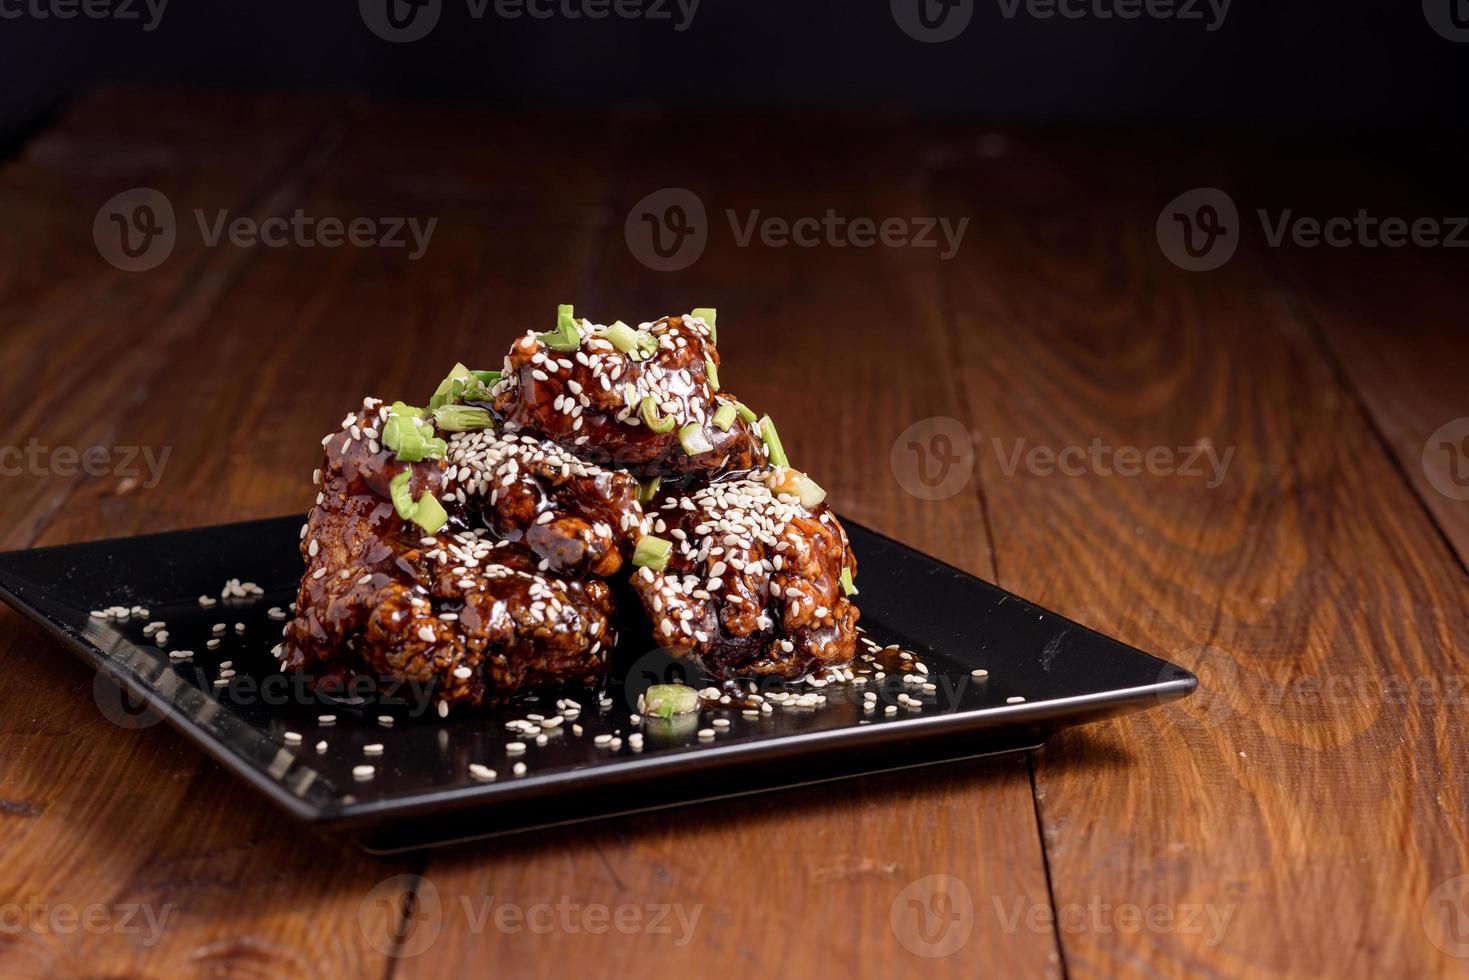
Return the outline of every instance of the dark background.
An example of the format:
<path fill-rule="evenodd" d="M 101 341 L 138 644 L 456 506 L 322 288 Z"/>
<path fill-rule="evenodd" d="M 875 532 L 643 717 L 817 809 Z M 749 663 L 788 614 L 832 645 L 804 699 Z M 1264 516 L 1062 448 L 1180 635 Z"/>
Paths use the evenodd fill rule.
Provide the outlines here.
<path fill-rule="evenodd" d="M 1027 122 L 1315 122 L 1377 128 L 1409 126 L 1432 136 L 1462 131 L 1469 76 L 1469 47 L 1437 35 L 1417 1 L 1367 4 L 1234 0 L 1221 27 L 1210 33 L 1208 4 L 1198 5 L 1204 20 L 1035 19 L 1022 11 L 1007 19 L 998 0 L 974 0 L 973 19 L 960 38 L 941 44 L 919 43 L 898 28 L 888 0 L 770 2 L 702 0 L 688 30 L 677 32 L 673 20 L 504 20 L 491 9 L 476 21 L 463 0 L 445 0 L 437 27 L 414 43 L 387 43 L 368 30 L 356 2 L 171 0 L 153 32 L 145 31 L 143 0 L 131 0 L 140 20 L 37 17 L 33 6 L 81 0 L 0 0 L 0 81 L 0 137 L 12 142 L 82 88 L 105 81 L 257 88 L 358 89 L 389 97 L 492 101 L 504 105 L 585 103 L 735 104 L 755 107 L 898 106 L 917 113 Z"/>

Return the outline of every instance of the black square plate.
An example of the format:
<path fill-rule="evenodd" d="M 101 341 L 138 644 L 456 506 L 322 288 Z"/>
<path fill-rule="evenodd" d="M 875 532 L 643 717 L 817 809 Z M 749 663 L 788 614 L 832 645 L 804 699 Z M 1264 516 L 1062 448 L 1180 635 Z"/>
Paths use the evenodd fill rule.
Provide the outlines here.
<path fill-rule="evenodd" d="M 829 685 L 818 708 L 781 707 L 752 720 L 731 707 L 648 727 L 642 746 L 597 744 L 596 734 L 629 734 L 638 693 L 679 667 L 661 654 L 617 653 L 618 675 L 604 691 L 542 692 L 537 700 L 445 720 L 410 689 L 358 704 L 327 701 L 279 672 L 270 651 L 284 625 L 268 611 L 293 601 L 302 566 L 297 547 L 301 517 L 286 518 L 0 554 L 0 595 L 97 668 L 96 705 L 118 724 L 139 728 L 161 718 L 294 816 L 326 829 L 346 831 L 368 850 L 380 852 L 953 759 L 1033 748 L 1063 727 L 1184 697 L 1198 684 L 1190 672 L 1094 632 L 863 527 L 845 522 L 861 569 L 861 624 L 873 640 L 917 652 L 937 690 L 889 715 L 884 708 L 913 691 L 896 673 L 864 687 Z M 505 729 L 505 721 L 532 713 L 552 714 L 558 696 L 580 703 L 580 737 L 563 724 L 541 746 Z M 199 595 L 217 596 L 230 578 L 259 583 L 265 595 L 202 607 Z M 91 609 L 143 605 L 150 615 L 119 621 L 94 618 Z M 144 631 L 148 619 L 168 622 L 168 649 L 159 649 Z M 470 762 L 497 770 L 493 783 L 473 779 Z M 696 734 L 720 717 L 729 722 L 710 741 Z M 167 650 L 193 650 L 192 660 L 171 661 Z M 875 711 L 862 710 L 867 691 L 880 695 Z M 219 623 L 227 625 L 214 650 L 206 647 Z M 529 742 L 527 752 L 506 754 L 511 741 Z M 354 766 L 374 765 L 370 778 L 355 777 Z M 512 775 L 516 761 L 526 762 L 525 775 Z M 220 678 L 226 660 L 236 674 Z"/>

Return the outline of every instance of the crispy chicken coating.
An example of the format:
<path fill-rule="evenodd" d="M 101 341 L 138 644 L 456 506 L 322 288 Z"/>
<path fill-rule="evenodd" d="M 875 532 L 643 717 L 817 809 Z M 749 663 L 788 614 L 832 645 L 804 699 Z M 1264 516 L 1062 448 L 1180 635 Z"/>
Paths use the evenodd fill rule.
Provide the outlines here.
<path fill-rule="evenodd" d="M 641 533 L 643 514 L 638 500 L 639 482 L 626 472 L 606 470 L 584 461 L 548 440 L 484 430 L 454 434 L 449 440 L 447 460 L 459 484 L 455 498 L 476 512 L 506 540 L 521 542 L 542 559 L 550 571 L 586 577 L 607 577 L 616 573 L 631 554 Z"/>
<path fill-rule="evenodd" d="M 631 578 L 652 624 L 655 643 L 698 659 L 713 676 L 724 680 L 738 675 L 769 675 L 794 679 L 822 666 L 844 664 L 854 656 L 858 610 L 843 594 L 841 580 L 844 568 L 855 575 L 856 567 L 843 527 L 823 503 L 810 510 L 792 492 L 788 477 L 793 471 L 779 469 L 728 477 L 693 491 L 663 497 L 648 513 L 652 533 L 674 542 L 664 569 L 640 568 Z"/>
<path fill-rule="evenodd" d="M 636 333 L 649 348 L 624 352 L 613 341 L 612 329 L 576 321 L 576 350 L 554 350 L 542 334 L 529 333 L 513 346 L 505 363 L 504 378 L 495 388 L 494 410 L 504 418 L 507 430 L 543 435 L 585 458 L 615 469 L 625 469 L 640 477 L 708 476 L 765 465 L 765 450 L 756 428 L 737 414 L 725 429 L 714 422 L 720 406 L 738 404 L 731 394 L 714 389 L 720 357 L 702 318 L 671 316 L 643 325 Z M 694 426 L 700 435 L 693 439 L 687 426 Z"/>
<path fill-rule="evenodd" d="M 369 674 L 377 678 L 432 683 L 440 700 L 476 705 L 503 698 L 526 686 L 558 682 L 596 682 L 604 678 L 614 641 L 611 588 L 602 580 L 572 580 L 547 571 L 549 561 L 522 543 L 492 539 L 488 530 L 468 528 L 468 513 L 459 472 L 444 461 L 403 462 L 379 445 L 380 403 L 372 399 L 344 423 L 344 430 L 327 438 L 318 501 L 304 529 L 301 548 L 306 564 L 294 620 L 288 623 L 280 650 L 284 669 L 302 670 L 319 680 Z M 399 516 L 391 499 L 390 481 L 407 469 L 413 499 L 431 492 L 448 511 L 448 524 L 432 535 Z"/>

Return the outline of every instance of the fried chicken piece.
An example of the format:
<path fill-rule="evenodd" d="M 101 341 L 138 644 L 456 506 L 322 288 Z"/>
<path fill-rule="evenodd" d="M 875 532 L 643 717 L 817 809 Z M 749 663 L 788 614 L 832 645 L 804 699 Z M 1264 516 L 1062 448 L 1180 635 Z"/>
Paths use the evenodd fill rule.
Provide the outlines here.
<path fill-rule="evenodd" d="M 718 680 L 754 674 L 795 679 L 818 667 L 845 664 L 854 656 L 858 610 L 844 595 L 841 583 L 844 570 L 855 576 L 856 564 L 841 524 L 823 503 L 807 509 L 793 491 L 792 470 L 775 468 L 764 472 L 727 477 L 689 493 L 665 497 L 647 513 L 653 535 L 673 541 L 664 570 L 642 567 L 630 578 L 652 623 L 655 643 L 695 658 Z"/>
<path fill-rule="evenodd" d="M 552 335 L 527 334 L 513 346 L 505 362 L 503 378 L 494 390 L 494 410 L 504 418 L 506 429 L 545 436 L 583 457 L 612 468 L 629 470 L 640 478 L 698 475 L 709 477 L 728 471 L 746 470 L 766 463 L 766 451 L 756 428 L 733 410 L 738 403 L 730 393 L 715 390 L 719 356 L 704 319 L 691 316 L 666 316 L 635 331 L 621 324 L 601 328 L 585 320 L 571 320 L 568 313 L 562 346 L 577 342 L 576 350 L 556 350 L 547 344 Z M 727 428 L 715 423 L 716 413 L 728 405 Z M 632 339 L 645 346 L 622 350 Z"/>
<path fill-rule="evenodd" d="M 584 461 L 554 443 L 527 435 L 519 436 L 487 430 L 453 434 L 448 441 L 447 461 L 459 484 L 455 499 L 466 504 L 505 539 L 522 542 L 544 561 L 548 570 L 583 577 L 605 577 L 615 574 L 630 556 L 640 534 L 644 515 L 638 500 L 639 484 L 629 473 L 606 470 Z"/>
<path fill-rule="evenodd" d="M 403 462 L 379 445 L 379 426 L 386 417 L 379 401 L 372 399 L 344 422 L 344 431 L 328 437 L 318 499 L 303 531 L 301 550 L 306 563 L 294 620 L 288 623 L 279 653 L 283 669 L 304 671 L 318 682 L 368 675 L 375 680 L 432 683 L 437 697 L 447 704 L 479 704 L 504 698 L 529 685 L 563 682 L 594 683 L 604 678 L 614 641 L 612 592 L 606 582 L 567 579 L 544 571 L 545 560 L 520 543 L 493 540 L 488 529 L 469 529 L 467 504 L 461 481 L 445 461 Z M 406 469 L 413 500 L 432 493 L 448 514 L 447 524 L 432 535 L 400 516 L 391 498 L 390 481 Z"/>

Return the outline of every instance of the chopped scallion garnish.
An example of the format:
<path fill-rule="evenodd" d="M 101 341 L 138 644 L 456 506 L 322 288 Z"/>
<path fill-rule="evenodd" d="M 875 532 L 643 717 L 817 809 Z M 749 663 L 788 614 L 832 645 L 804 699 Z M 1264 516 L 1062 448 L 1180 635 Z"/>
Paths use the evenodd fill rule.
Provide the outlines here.
<path fill-rule="evenodd" d="M 405 469 L 392 478 L 389 485 L 391 499 L 399 516 L 404 519 L 411 519 L 414 509 L 410 486 L 411 470 Z"/>
<path fill-rule="evenodd" d="M 839 580 L 840 586 L 844 595 L 849 596 L 858 594 L 858 589 L 854 586 L 852 570 L 848 567 L 844 567 Z"/>
<path fill-rule="evenodd" d="M 670 718 L 674 715 L 692 713 L 698 709 L 699 701 L 698 693 L 694 688 L 679 684 L 662 684 L 650 686 L 645 693 L 643 701 L 644 711 L 647 716 L 665 719 Z"/>
<path fill-rule="evenodd" d="M 427 458 L 442 459 L 447 451 L 446 441 L 434 437 L 434 429 L 431 423 L 423 422 L 419 417 L 423 410 L 395 401 L 382 431 L 382 443 L 404 461 L 415 462 Z"/>
<path fill-rule="evenodd" d="M 639 540 L 632 557 L 632 565 L 639 567 L 647 567 L 657 571 L 664 571 L 674 545 L 672 541 L 652 535 L 644 535 Z"/>
<path fill-rule="evenodd" d="M 711 423 L 722 431 L 728 431 L 737 417 L 738 411 L 735 405 L 731 403 L 724 403 L 715 411 Z"/>
<path fill-rule="evenodd" d="M 717 312 L 716 308 L 696 308 L 689 314 L 693 317 L 702 318 L 705 322 L 709 329 L 709 338 L 711 343 L 717 344 L 717 331 L 716 326 Z"/>
<path fill-rule="evenodd" d="M 393 477 L 389 484 L 390 495 L 396 511 L 401 518 L 412 521 L 428 533 L 437 533 L 447 523 L 448 515 L 444 508 L 431 493 L 425 492 L 416 503 L 411 496 L 411 470 L 405 469 Z"/>
<path fill-rule="evenodd" d="M 789 462 L 772 419 L 767 415 L 760 419 L 760 432 L 766 448 L 770 464 L 774 466 L 789 466 Z"/>
<path fill-rule="evenodd" d="M 815 509 L 824 501 L 827 495 L 825 490 L 807 475 L 802 474 L 797 481 L 797 492 L 802 505 L 808 509 Z"/>
<path fill-rule="evenodd" d="M 473 376 L 469 369 L 461 363 L 456 363 L 446 377 L 442 380 L 429 401 L 427 408 L 431 411 L 444 405 L 453 403 L 462 392 L 466 384 Z"/>
<path fill-rule="evenodd" d="M 679 429 L 679 436 L 680 442 L 687 455 L 694 456 L 711 451 L 713 447 L 702 427 L 696 422 L 692 422 Z"/>
<path fill-rule="evenodd" d="M 437 409 L 433 413 L 434 422 L 439 429 L 452 432 L 476 431 L 488 428 L 494 423 L 492 417 L 487 409 L 458 405 L 446 405 Z"/>
<path fill-rule="evenodd" d="M 656 494 L 661 483 L 661 477 L 656 476 L 649 479 L 640 481 L 639 484 L 638 499 L 640 503 L 647 503 L 651 502 Z"/>
<path fill-rule="evenodd" d="M 660 416 L 656 399 L 651 394 L 642 399 L 640 410 L 642 420 L 654 433 L 667 433 L 675 427 L 677 421 L 671 416 Z"/>
<path fill-rule="evenodd" d="M 758 416 L 750 409 L 742 403 L 737 401 L 735 405 L 738 414 L 740 418 L 747 422 L 755 422 Z"/>
<path fill-rule="evenodd" d="M 581 340 L 573 312 L 573 305 L 563 304 L 558 307 L 558 321 L 556 330 L 537 335 L 537 339 L 551 349 L 564 352 L 575 351 L 580 345 Z"/>
<path fill-rule="evenodd" d="M 419 527 L 429 534 L 435 534 L 444 527 L 448 520 L 447 512 L 433 494 L 425 492 L 414 505 L 414 512 L 411 518 Z"/>
<path fill-rule="evenodd" d="M 720 386 L 717 367 L 711 359 L 706 358 L 705 362 L 706 370 L 706 375 L 709 381 L 712 390 L 716 392 L 720 390 Z"/>
<path fill-rule="evenodd" d="M 606 338 L 621 353 L 628 354 L 638 349 L 638 332 L 620 320 L 609 326 Z"/>

